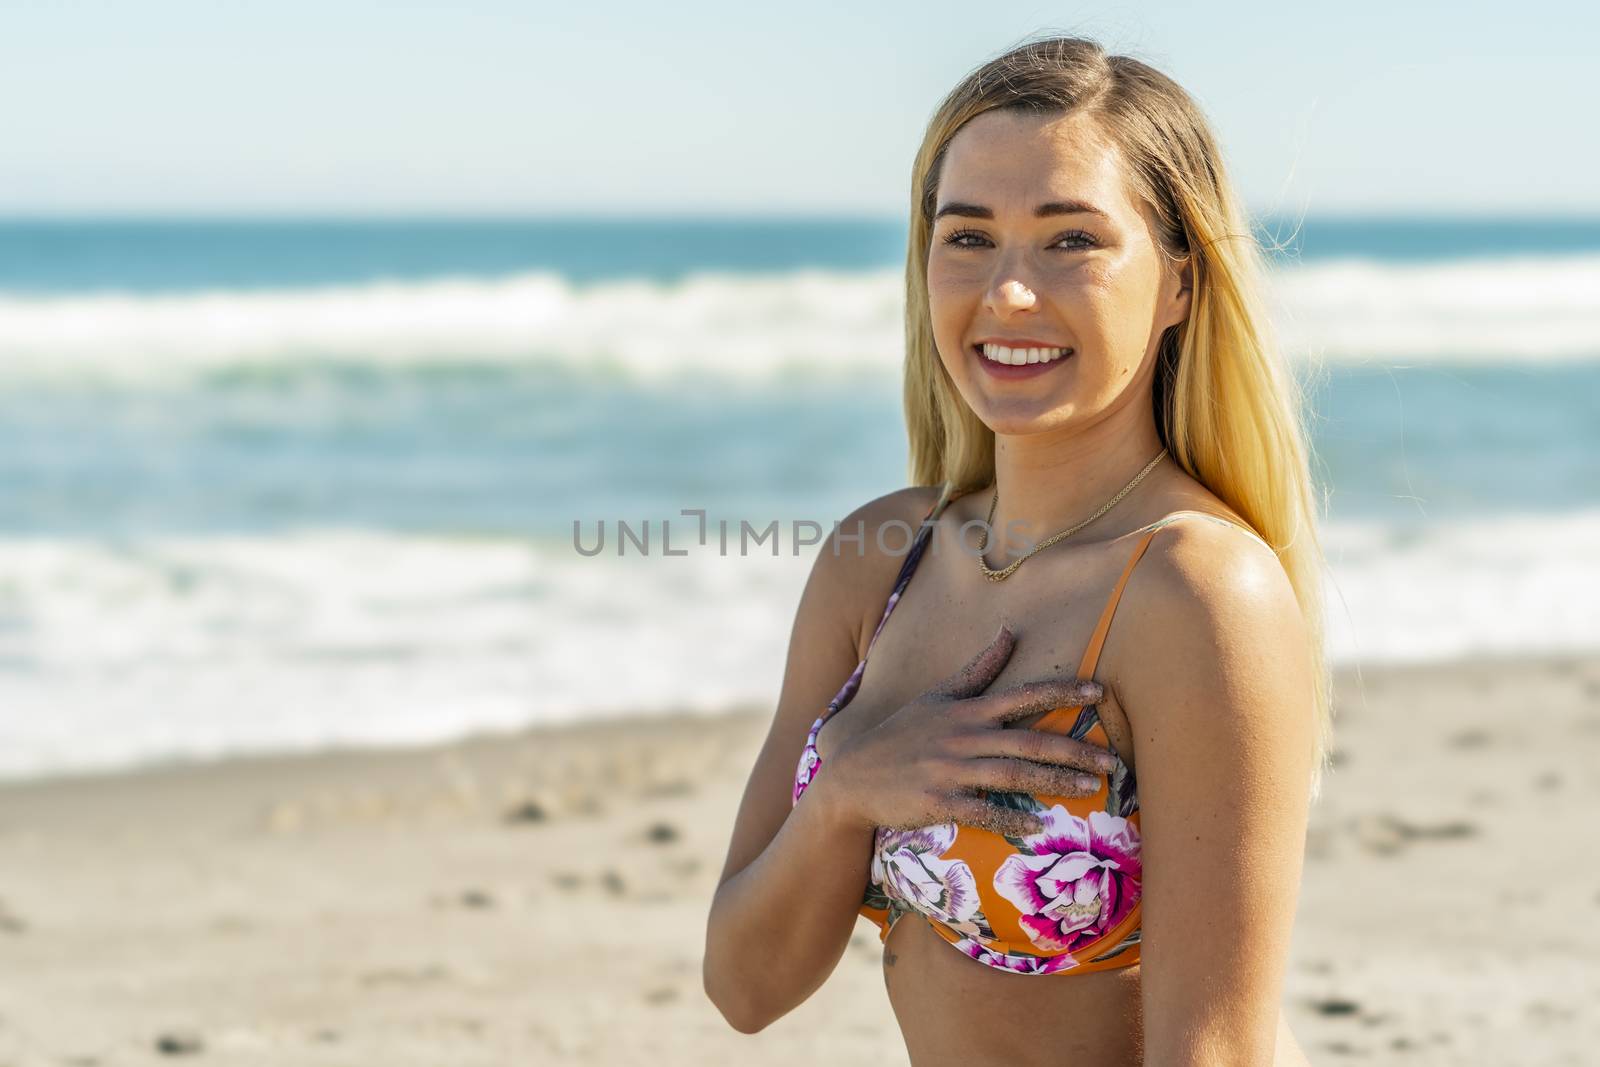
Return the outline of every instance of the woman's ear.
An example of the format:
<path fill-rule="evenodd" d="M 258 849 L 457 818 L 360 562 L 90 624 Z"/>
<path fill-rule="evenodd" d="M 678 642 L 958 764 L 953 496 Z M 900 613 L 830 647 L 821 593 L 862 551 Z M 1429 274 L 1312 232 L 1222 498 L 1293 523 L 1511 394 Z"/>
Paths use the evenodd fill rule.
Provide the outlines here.
<path fill-rule="evenodd" d="M 1167 326 L 1173 326 L 1183 322 L 1189 315 L 1192 303 L 1193 281 L 1193 254 L 1183 257 L 1178 263 L 1177 277 L 1178 287 L 1169 303 Z"/>

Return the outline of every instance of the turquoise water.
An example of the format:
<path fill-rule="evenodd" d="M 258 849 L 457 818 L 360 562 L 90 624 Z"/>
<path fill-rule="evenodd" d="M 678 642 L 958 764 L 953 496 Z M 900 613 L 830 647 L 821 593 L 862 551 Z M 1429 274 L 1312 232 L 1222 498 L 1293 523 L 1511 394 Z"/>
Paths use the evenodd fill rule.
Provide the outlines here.
<path fill-rule="evenodd" d="M 327 522 L 399 531 L 559 538 L 576 518 L 660 516 L 692 503 L 723 514 L 787 518 L 840 515 L 903 480 L 905 446 L 898 395 L 890 388 L 823 382 L 729 394 L 694 385 L 599 381 L 568 369 L 493 366 L 382 374 L 323 368 L 265 379 L 230 376 L 175 390 L 102 390 L 16 387 L 0 395 L 0 531 L 38 535 L 270 532 Z M 1334 369 L 1313 389 L 1313 438 L 1333 517 L 1402 520 L 1580 508 L 1600 500 L 1600 363 Z"/>

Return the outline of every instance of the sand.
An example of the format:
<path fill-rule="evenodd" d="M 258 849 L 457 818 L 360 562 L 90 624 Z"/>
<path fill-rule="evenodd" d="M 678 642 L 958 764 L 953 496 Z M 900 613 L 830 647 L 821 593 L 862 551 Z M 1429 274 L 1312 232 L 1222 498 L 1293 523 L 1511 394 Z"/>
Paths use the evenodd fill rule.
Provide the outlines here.
<path fill-rule="evenodd" d="M 733 1032 L 701 993 L 699 966 L 705 916 L 743 782 L 767 722 L 755 710 L 540 730 L 423 748 L 255 758 L 0 786 L 0 1067 L 191 1062 L 283 1065 L 668 1064 L 894 1064 L 907 1062 L 882 985 L 875 931 L 863 920 L 841 966 L 812 1000 L 756 1036 Z M 1339 675 L 1337 764 L 1310 826 L 1306 872 L 1283 1004 L 1301 1041 L 1316 1062 L 1591 1064 L 1600 1045 L 1600 804 L 1600 656 L 1379 668 Z"/>

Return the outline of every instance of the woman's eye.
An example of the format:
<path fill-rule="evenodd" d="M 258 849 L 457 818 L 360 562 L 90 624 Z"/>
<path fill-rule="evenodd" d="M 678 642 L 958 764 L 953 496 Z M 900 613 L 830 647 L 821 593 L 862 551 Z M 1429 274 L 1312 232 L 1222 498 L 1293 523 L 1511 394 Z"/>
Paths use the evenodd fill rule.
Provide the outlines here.
<path fill-rule="evenodd" d="M 958 230 L 947 235 L 943 240 L 944 244 L 959 247 L 972 248 L 981 247 L 980 242 L 986 242 L 987 238 L 975 231 L 967 230 Z M 1067 250 L 1075 250 L 1094 246 L 1097 242 L 1093 236 L 1083 231 L 1075 231 L 1060 236 L 1049 246 L 1053 248 L 1061 246 L 1063 242 L 1076 242 L 1068 246 Z"/>
<path fill-rule="evenodd" d="M 983 240 L 982 235 L 970 230 L 957 230 L 946 236 L 943 243 L 960 247 L 978 247 L 973 244 L 968 244 L 965 239 Z"/>

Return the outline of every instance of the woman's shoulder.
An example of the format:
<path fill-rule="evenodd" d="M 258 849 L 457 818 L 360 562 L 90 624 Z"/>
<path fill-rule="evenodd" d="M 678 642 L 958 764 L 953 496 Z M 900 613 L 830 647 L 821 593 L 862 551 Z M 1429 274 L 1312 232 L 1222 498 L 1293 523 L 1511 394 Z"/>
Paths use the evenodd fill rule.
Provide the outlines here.
<path fill-rule="evenodd" d="M 1148 534 L 1148 543 L 1128 582 L 1118 623 L 1125 631 L 1137 629 L 1136 644 L 1164 648 L 1179 634 L 1212 633 L 1209 643 L 1249 640 L 1275 631 L 1283 641 L 1291 641 L 1303 623 L 1294 589 L 1275 549 L 1239 512 L 1199 484 L 1178 485 L 1151 508 L 1153 518 L 1117 540 L 1132 542 Z"/>
<path fill-rule="evenodd" d="M 1260 609 L 1294 606 L 1293 588 L 1273 548 L 1245 519 L 1219 501 L 1188 501 L 1140 529 L 1151 534 L 1148 549 L 1138 568 L 1138 593 L 1164 614 L 1178 612 L 1191 624 L 1195 613 L 1226 613 L 1254 606 Z"/>
<path fill-rule="evenodd" d="M 1273 549 L 1236 514 L 1203 506 L 1175 509 L 1162 520 L 1129 579 L 1107 647 L 1107 681 L 1135 733 L 1142 739 L 1164 733 L 1192 737 L 1195 728 L 1233 743 L 1282 733 L 1284 708 L 1303 703 L 1307 714 L 1294 717 L 1294 737 L 1279 737 L 1294 753 L 1314 718 L 1309 712 L 1313 685 L 1310 636 L 1293 585 Z M 1151 767 L 1147 746 L 1140 743 L 1140 777 Z"/>
<path fill-rule="evenodd" d="M 838 522 L 841 527 L 853 533 L 856 523 L 863 523 L 869 533 L 897 522 L 903 522 L 915 527 L 938 504 L 941 494 L 941 485 L 907 486 L 875 497 L 861 504 Z"/>
<path fill-rule="evenodd" d="M 857 506 L 824 532 L 815 568 L 822 582 L 834 592 L 834 598 L 851 618 L 857 620 L 857 629 L 869 634 L 882 608 L 883 597 L 893 584 L 923 521 L 941 500 L 941 485 L 904 487 L 873 498 Z"/>
<path fill-rule="evenodd" d="M 1239 512 L 1197 479 L 1179 470 L 1168 480 L 1156 487 L 1152 499 L 1144 505 L 1138 526 L 1114 538 L 1117 542 L 1130 541 L 1157 529 L 1167 531 L 1151 538 L 1151 551 L 1159 556 L 1175 547 L 1182 546 L 1181 556 L 1192 554 L 1219 564 L 1233 549 L 1229 546 L 1250 544 L 1275 560 L 1276 554 L 1263 536 Z"/>

